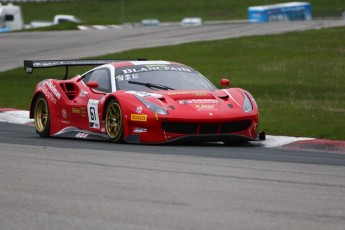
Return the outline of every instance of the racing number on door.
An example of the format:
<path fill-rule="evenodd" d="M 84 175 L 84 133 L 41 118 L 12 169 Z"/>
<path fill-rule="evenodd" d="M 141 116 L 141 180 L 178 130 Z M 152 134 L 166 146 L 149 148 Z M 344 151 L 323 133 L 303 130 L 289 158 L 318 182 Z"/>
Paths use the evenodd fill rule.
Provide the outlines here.
<path fill-rule="evenodd" d="M 99 124 L 98 108 L 99 100 L 94 100 L 90 99 L 88 102 L 88 112 L 89 124 L 90 128 L 94 128 L 98 129 L 100 127 Z"/>
<path fill-rule="evenodd" d="M 90 117 L 91 121 L 95 121 L 96 120 L 95 117 L 95 108 L 94 107 L 90 107 Z"/>

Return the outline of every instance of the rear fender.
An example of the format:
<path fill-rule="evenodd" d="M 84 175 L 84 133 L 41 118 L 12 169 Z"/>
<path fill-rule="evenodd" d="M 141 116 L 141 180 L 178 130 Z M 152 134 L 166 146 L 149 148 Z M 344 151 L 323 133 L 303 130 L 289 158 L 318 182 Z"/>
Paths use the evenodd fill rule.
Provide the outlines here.
<path fill-rule="evenodd" d="M 35 105 L 37 100 L 38 96 L 43 95 L 46 100 L 48 104 L 50 121 L 50 134 L 51 136 L 55 134 L 63 128 L 59 121 L 61 117 L 62 109 L 61 102 L 56 101 L 49 98 L 49 94 L 47 97 L 47 92 L 45 92 L 41 89 L 37 90 L 32 99 L 30 106 L 30 110 L 29 114 L 30 118 L 34 118 Z"/>

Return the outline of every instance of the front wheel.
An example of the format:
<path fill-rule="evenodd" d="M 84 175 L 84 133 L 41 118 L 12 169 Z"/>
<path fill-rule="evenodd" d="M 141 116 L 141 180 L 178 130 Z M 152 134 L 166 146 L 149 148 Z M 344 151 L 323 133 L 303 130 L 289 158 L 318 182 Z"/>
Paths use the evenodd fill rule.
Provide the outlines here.
<path fill-rule="evenodd" d="M 124 142 L 123 141 L 123 135 L 124 129 L 122 113 L 121 108 L 119 104 L 116 100 L 112 100 L 108 105 L 107 108 L 105 120 L 106 126 L 106 131 L 109 138 L 111 142 L 118 143 Z"/>
<path fill-rule="evenodd" d="M 34 119 L 35 123 L 36 131 L 41 137 L 49 137 L 50 135 L 50 114 L 48 104 L 44 96 L 43 95 L 39 95 L 37 99 L 35 104 L 34 113 Z"/>

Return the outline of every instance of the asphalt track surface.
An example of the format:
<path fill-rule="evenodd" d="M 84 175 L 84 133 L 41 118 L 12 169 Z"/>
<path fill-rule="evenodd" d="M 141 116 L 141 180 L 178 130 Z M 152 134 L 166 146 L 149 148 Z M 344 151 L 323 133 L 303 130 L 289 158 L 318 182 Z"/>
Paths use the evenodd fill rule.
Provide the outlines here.
<path fill-rule="evenodd" d="M 345 154 L 318 152 L 291 151 L 279 148 L 264 148 L 251 145 L 240 147 L 231 147 L 218 144 L 197 146 L 165 146 L 114 144 L 102 141 L 90 141 L 54 138 L 44 139 L 37 136 L 32 126 L 18 125 L 7 123 L 0 123 L 0 217 L 1 229 L 343 229 L 345 222 Z"/>
<path fill-rule="evenodd" d="M 327 152 L 294 151 L 281 148 L 265 148 L 255 145 L 239 147 L 231 147 L 218 144 L 194 146 L 117 145 L 101 141 L 89 141 L 54 138 L 44 139 L 37 136 L 32 126 L 18 125 L 0 122 L 0 229 L 176 229 L 345 229 L 345 155 Z M 51 37 L 46 42 L 57 46 L 48 49 L 41 38 L 44 34 L 8 34 L 0 39 L 12 37 L 13 41 L 28 38 L 35 39 L 43 43 L 27 49 L 19 43 L 17 48 L 12 47 L 16 63 L 21 59 L 61 58 L 61 54 L 66 54 L 65 58 L 74 58 L 74 48 L 68 38 L 74 41 L 75 48 L 82 49 L 79 34 L 87 31 L 75 32 L 47 33 Z M 103 46 L 91 38 L 86 38 L 85 43 L 89 47 L 93 41 L 94 50 L 85 51 L 80 57 L 99 55 L 94 51 Z M 187 39 L 189 33 L 201 37 L 203 28 L 184 28 Z M 122 41 L 140 41 L 127 31 Z M 92 31 L 90 37 L 99 36 L 104 33 L 106 37 L 111 32 Z M 2 54 L 0 68 L 9 65 Z M 149 38 L 144 29 L 138 29 L 146 40 Z M 161 28 L 163 34 L 174 34 L 166 28 Z M 247 32 L 248 28 L 237 27 L 237 31 Z M 208 28 L 215 31 L 223 31 L 221 27 Z M 6 49 L 11 50 L 0 45 L 1 54 Z M 65 41 L 60 40 L 63 35 L 67 36 Z M 142 46 L 152 46 L 144 41 Z M 157 32 L 152 40 L 161 35 Z M 71 50 L 63 46 L 64 41 Z M 179 43 L 176 35 L 174 42 Z M 75 37 L 77 33 L 79 37 L 79 42 Z M 105 42 L 107 38 L 98 38 Z"/>

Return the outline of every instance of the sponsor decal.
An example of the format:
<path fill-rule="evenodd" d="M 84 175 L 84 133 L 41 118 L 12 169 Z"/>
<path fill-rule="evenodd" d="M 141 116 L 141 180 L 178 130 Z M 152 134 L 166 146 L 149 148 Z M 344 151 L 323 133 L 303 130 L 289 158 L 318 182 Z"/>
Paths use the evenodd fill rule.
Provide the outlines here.
<path fill-rule="evenodd" d="M 215 105 L 211 104 L 212 105 L 203 104 L 201 105 L 195 105 L 195 106 L 198 111 L 211 110 L 215 110 Z"/>
<path fill-rule="evenodd" d="M 119 81 L 128 80 L 126 81 L 133 79 L 137 79 L 139 78 L 139 74 L 137 73 L 133 73 L 131 74 L 117 75 L 115 78 Z"/>
<path fill-rule="evenodd" d="M 100 127 L 98 111 L 98 108 L 99 100 L 95 100 L 91 99 L 88 101 L 88 105 L 87 107 L 88 111 L 89 125 L 90 128 L 94 128 L 99 129 Z"/>
<path fill-rule="evenodd" d="M 147 120 L 147 115 L 141 114 L 131 114 L 131 120 L 134 121 L 141 121 L 146 122 Z"/>
<path fill-rule="evenodd" d="M 132 79 L 132 75 L 130 74 L 126 74 L 125 76 L 124 74 L 125 80 L 129 80 Z"/>
<path fill-rule="evenodd" d="M 31 67 L 26 67 L 25 69 L 27 73 L 32 73 L 33 72 L 33 68 Z"/>
<path fill-rule="evenodd" d="M 83 133 L 77 133 L 75 137 L 80 138 L 87 138 L 89 134 Z"/>
<path fill-rule="evenodd" d="M 86 113 L 87 115 L 86 108 L 85 107 L 80 107 L 80 113 L 82 117 L 86 117 L 87 116 Z"/>
<path fill-rule="evenodd" d="M 57 100 L 51 92 L 44 86 L 43 86 L 42 90 L 46 97 L 50 100 L 55 104 L 56 104 Z"/>
<path fill-rule="evenodd" d="M 104 103 L 106 98 L 104 95 L 100 100 L 100 103 Z"/>
<path fill-rule="evenodd" d="M 67 118 L 67 114 L 66 109 L 63 108 L 62 111 L 62 116 L 65 120 Z"/>
<path fill-rule="evenodd" d="M 121 70 L 123 75 L 128 74 L 144 72 L 155 71 L 171 71 L 188 72 L 190 73 L 195 72 L 195 71 L 189 68 L 183 67 L 174 66 L 170 65 L 143 65 L 139 66 L 135 66 L 131 68 L 123 69 Z"/>
<path fill-rule="evenodd" d="M 145 128 L 135 127 L 133 132 L 136 133 L 146 133 L 147 132 L 147 128 Z"/>
<path fill-rule="evenodd" d="M 80 114 L 80 110 L 77 108 L 72 108 L 72 113 L 75 114 Z"/>
<path fill-rule="evenodd" d="M 79 96 L 80 97 L 84 97 L 89 94 L 88 93 L 88 92 L 82 89 L 81 90 Z"/>
<path fill-rule="evenodd" d="M 219 101 L 214 99 L 193 99 L 193 101 L 192 99 L 193 103 L 200 104 L 198 103 L 203 104 L 215 104 L 219 103 Z"/>
<path fill-rule="evenodd" d="M 53 84 L 52 80 L 48 80 L 43 83 L 44 86 L 48 86 L 48 87 L 51 91 L 56 97 L 58 99 L 62 98 L 61 97 L 61 95 L 56 88 L 57 87 Z"/>
<path fill-rule="evenodd" d="M 149 97 L 151 96 L 156 98 L 160 98 L 164 97 L 162 95 L 148 92 L 134 91 L 126 91 L 125 93 L 133 94 L 141 97 Z"/>
<path fill-rule="evenodd" d="M 136 113 L 140 113 L 139 114 L 142 112 L 143 108 L 142 106 L 138 106 L 136 109 Z"/>
<path fill-rule="evenodd" d="M 189 100 L 181 100 L 180 99 L 179 104 L 217 104 L 218 102 L 218 100 L 212 99 L 193 99 Z"/>
<path fill-rule="evenodd" d="M 61 120 L 61 123 L 66 124 L 70 124 L 70 122 L 65 120 Z"/>
<path fill-rule="evenodd" d="M 167 95 L 189 95 L 202 96 L 206 96 L 207 94 L 208 93 L 197 91 L 178 91 L 176 92 L 168 92 Z"/>

